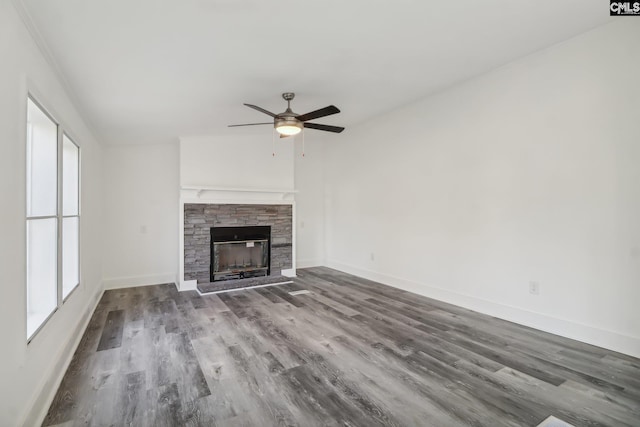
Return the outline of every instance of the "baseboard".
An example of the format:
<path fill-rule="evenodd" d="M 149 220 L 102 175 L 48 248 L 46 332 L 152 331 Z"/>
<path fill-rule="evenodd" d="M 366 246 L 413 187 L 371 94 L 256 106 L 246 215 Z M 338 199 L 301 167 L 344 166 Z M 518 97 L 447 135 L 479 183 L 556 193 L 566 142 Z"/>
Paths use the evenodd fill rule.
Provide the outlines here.
<path fill-rule="evenodd" d="M 296 269 L 294 268 L 290 269 L 282 269 L 280 274 L 283 276 L 293 278 L 291 277 L 296 277 Z"/>
<path fill-rule="evenodd" d="M 162 273 L 164 274 L 151 275 L 109 278 L 103 280 L 105 290 L 117 289 L 124 288 L 158 284 L 169 283 L 175 283 L 176 273 Z"/>
<path fill-rule="evenodd" d="M 103 288 L 99 285 L 97 293 L 93 296 L 94 300 L 92 305 L 89 301 L 88 308 L 83 315 L 84 319 L 78 324 L 73 334 L 62 352 L 57 364 L 52 367 L 51 372 L 43 381 L 43 387 L 39 387 L 40 392 L 34 400 L 30 410 L 25 416 L 21 425 L 26 426 L 38 426 L 42 424 L 52 403 L 80 342 L 91 318 L 104 292 Z M 53 385 L 47 389 L 46 384 L 49 383 Z M 50 382 L 50 377 L 54 376 L 54 381 Z"/>
<path fill-rule="evenodd" d="M 469 295 L 459 293 L 413 281 L 365 269 L 333 260 L 329 260 L 327 266 L 341 271 L 421 295 L 459 306 L 519 324 L 621 353 L 640 358 L 640 338 L 602 329 L 565 319 L 555 317 L 517 307 L 502 304 Z"/>
<path fill-rule="evenodd" d="M 197 290 L 197 280 L 185 280 L 180 284 L 179 289 L 180 292 L 184 291 Z"/>
<path fill-rule="evenodd" d="M 312 267 L 325 266 L 326 264 L 324 260 L 325 259 L 307 259 L 303 260 L 297 260 L 296 265 L 296 267 L 300 269 L 303 268 L 308 268 Z"/>

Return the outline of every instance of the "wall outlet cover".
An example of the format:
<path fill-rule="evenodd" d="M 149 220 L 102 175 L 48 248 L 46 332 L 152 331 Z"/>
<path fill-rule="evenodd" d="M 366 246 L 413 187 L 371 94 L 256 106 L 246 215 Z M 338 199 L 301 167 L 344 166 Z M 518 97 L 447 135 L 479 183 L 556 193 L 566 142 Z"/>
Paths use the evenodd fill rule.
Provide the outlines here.
<path fill-rule="evenodd" d="M 533 281 L 529 283 L 529 290 L 530 294 L 535 295 L 539 295 L 540 291 L 540 286 L 538 282 L 535 282 Z"/>

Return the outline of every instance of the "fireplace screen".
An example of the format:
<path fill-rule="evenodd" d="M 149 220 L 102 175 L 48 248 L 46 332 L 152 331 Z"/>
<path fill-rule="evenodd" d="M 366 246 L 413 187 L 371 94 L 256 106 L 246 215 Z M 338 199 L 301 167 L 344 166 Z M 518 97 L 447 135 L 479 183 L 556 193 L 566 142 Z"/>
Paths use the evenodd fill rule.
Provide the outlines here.
<path fill-rule="evenodd" d="M 270 227 L 260 226 L 253 227 L 211 227 L 211 281 L 227 280 L 263 276 L 268 276 L 270 272 Z"/>

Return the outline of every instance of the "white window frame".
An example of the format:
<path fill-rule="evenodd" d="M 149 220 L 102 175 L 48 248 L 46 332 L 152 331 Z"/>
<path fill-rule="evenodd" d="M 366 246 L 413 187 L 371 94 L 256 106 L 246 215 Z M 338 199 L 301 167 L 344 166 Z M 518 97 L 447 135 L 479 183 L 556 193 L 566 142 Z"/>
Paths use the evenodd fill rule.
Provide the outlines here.
<path fill-rule="evenodd" d="M 81 274 L 81 250 L 80 246 L 81 214 L 81 200 L 80 196 L 81 192 L 81 151 L 80 147 L 70 135 L 66 131 L 61 130 L 58 144 L 58 164 L 60 168 L 59 173 L 59 222 L 58 226 L 59 238 L 58 251 L 59 249 L 58 264 L 60 270 L 58 276 L 58 299 L 61 304 L 67 301 L 79 286 L 82 281 Z M 63 297 L 63 224 L 65 218 L 74 218 L 75 216 L 78 220 L 78 281 L 66 297 Z M 64 137 L 78 149 L 78 172 L 77 206 L 77 214 L 73 215 L 64 215 L 63 199 L 64 195 L 63 168 L 63 159 Z"/>
<path fill-rule="evenodd" d="M 56 253 L 56 306 L 52 311 L 30 335 L 25 334 L 27 338 L 27 345 L 31 343 L 41 330 L 47 325 L 49 321 L 62 306 L 75 292 L 79 288 L 82 281 L 81 254 L 81 191 L 81 163 L 82 151 L 80 146 L 64 127 L 32 93 L 27 92 L 27 106 L 30 101 L 57 126 L 56 147 L 57 152 L 56 175 L 57 180 L 56 187 L 57 191 L 56 210 L 56 215 L 40 216 L 27 216 L 25 210 L 25 226 L 30 220 L 47 219 L 56 219 Z M 78 217 L 78 282 L 64 299 L 63 296 L 63 219 L 69 217 Z M 64 136 L 78 148 L 78 209 L 76 215 L 64 215 L 63 208 L 63 140 Z M 28 300 L 28 270 L 25 270 L 25 327 L 27 326 L 29 301 Z M 25 257 L 28 257 L 28 244 L 27 227 L 25 227 Z M 24 120 L 26 132 L 25 138 L 29 138 L 28 119 Z M 25 175 L 29 170 L 29 158 L 25 156 Z M 29 190 L 25 185 L 25 193 L 27 196 Z M 25 153 L 29 145 L 25 143 Z M 25 119 L 27 114 L 28 107 L 25 111 Z"/>

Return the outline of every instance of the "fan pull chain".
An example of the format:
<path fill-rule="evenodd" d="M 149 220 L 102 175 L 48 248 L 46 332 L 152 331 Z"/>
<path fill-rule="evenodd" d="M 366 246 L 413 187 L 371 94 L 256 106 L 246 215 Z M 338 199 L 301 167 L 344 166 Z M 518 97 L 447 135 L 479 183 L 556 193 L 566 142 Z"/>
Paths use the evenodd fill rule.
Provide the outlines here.
<path fill-rule="evenodd" d="M 305 131 L 303 127 L 302 134 L 302 157 L 305 157 Z"/>
<path fill-rule="evenodd" d="M 275 129 L 273 129 L 272 134 L 272 156 L 275 157 L 275 133 L 276 133 Z"/>

